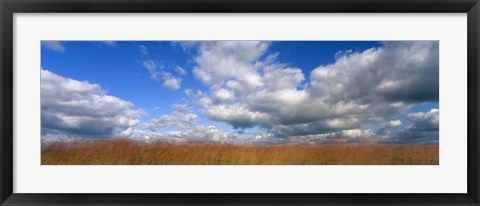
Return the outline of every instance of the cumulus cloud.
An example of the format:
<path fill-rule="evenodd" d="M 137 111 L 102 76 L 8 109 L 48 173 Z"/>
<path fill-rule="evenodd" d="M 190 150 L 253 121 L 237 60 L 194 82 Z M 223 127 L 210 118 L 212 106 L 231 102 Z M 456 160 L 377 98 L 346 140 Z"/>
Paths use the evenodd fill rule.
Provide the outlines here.
<path fill-rule="evenodd" d="M 305 135 L 290 136 L 283 139 L 282 144 L 354 144 L 358 143 L 383 144 L 438 144 L 439 137 L 438 124 L 438 109 L 433 109 L 426 112 L 420 112 L 407 114 L 407 121 L 413 125 L 408 126 L 400 120 L 393 120 L 379 123 L 377 129 L 356 129 L 342 130 L 328 133 Z"/>
<path fill-rule="evenodd" d="M 182 130 L 193 128 L 196 124 L 197 115 L 193 113 L 192 108 L 187 105 L 183 104 L 175 104 L 172 106 L 173 112 L 171 115 L 164 115 L 159 118 L 154 119 L 145 125 L 145 127 L 153 131 L 156 131 L 162 129 L 169 129 L 174 128 Z"/>
<path fill-rule="evenodd" d="M 407 120 L 414 125 L 403 127 L 399 127 L 402 123 L 398 120 L 392 121 L 388 123 L 383 124 L 376 132 L 377 136 L 381 137 L 384 143 L 392 143 L 415 144 L 427 144 L 438 143 L 439 133 L 439 109 L 431 109 L 430 111 L 424 112 L 420 112 L 407 114 Z"/>
<path fill-rule="evenodd" d="M 189 105 L 185 104 L 174 104 L 172 107 L 173 112 L 169 115 L 164 115 L 158 118 L 153 119 L 148 123 L 143 126 L 153 132 L 147 132 L 150 140 L 150 138 L 157 140 L 163 140 L 179 142 L 195 142 L 202 141 L 213 142 L 211 141 L 222 142 L 235 139 L 231 133 L 224 131 L 213 126 L 205 126 L 197 124 L 197 116 Z M 160 130 L 167 130 L 169 129 L 173 129 L 176 131 L 156 132 Z"/>
<path fill-rule="evenodd" d="M 252 127 L 262 122 L 267 122 L 269 118 L 268 114 L 256 111 L 252 111 L 247 108 L 247 105 L 243 104 L 237 104 L 225 105 L 222 104 L 218 105 L 210 106 L 205 113 L 213 120 L 227 122 L 235 128 L 243 128 Z"/>
<path fill-rule="evenodd" d="M 291 136 L 283 139 L 284 144 L 289 144 L 296 145 L 300 144 L 307 145 L 313 145 L 336 144 L 350 144 L 365 143 L 378 144 L 378 136 L 376 135 L 374 130 L 370 129 L 351 129 L 347 130 L 343 130 L 335 132 L 320 134 L 307 135 L 297 136 Z"/>
<path fill-rule="evenodd" d="M 196 45 L 198 55 L 194 58 L 196 65 L 193 71 L 196 77 L 203 83 L 207 85 L 211 85 L 220 84 L 230 78 L 235 78 L 241 84 L 257 84 L 256 74 L 252 65 L 258 58 L 262 56 L 267 49 L 269 44 L 268 42 L 244 41 L 218 41 L 214 42 L 202 42 Z"/>
<path fill-rule="evenodd" d="M 438 131 L 439 127 L 439 110 L 437 109 L 431 109 L 430 111 L 426 112 L 420 112 L 408 114 L 407 117 L 414 125 L 413 124 L 413 129 L 420 131 Z"/>
<path fill-rule="evenodd" d="M 347 50 L 338 52 L 334 63 L 327 65 L 320 65 L 309 74 L 304 74 L 300 68 L 280 63 L 277 59 L 278 54 L 267 54 L 270 42 L 244 41 L 218 41 L 216 42 L 200 42 L 188 45 L 188 49 L 195 50 L 193 59 L 195 63 L 193 71 L 194 76 L 210 89 L 208 93 L 196 96 L 196 102 L 202 107 L 201 111 L 213 120 L 225 122 L 236 128 L 247 128 L 256 127 L 282 138 L 301 136 L 329 134 L 348 136 L 344 131 L 355 131 L 363 125 L 376 125 L 406 113 L 415 105 L 432 102 L 438 102 L 438 41 L 385 42 L 383 46 L 360 51 Z M 403 122 L 393 121 L 385 124 L 397 129 Z M 420 126 L 420 118 L 412 115 L 409 120 L 418 119 Z"/>
<path fill-rule="evenodd" d="M 382 126 L 384 127 L 391 128 L 397 128 L 401 126 L 402 125 L 402 121 L 398 120 L 394 120 L 390 121 L 386 123 L 385 122 Z"/>
<path fill-rule="evenodd" d="M 383 47 L 374 48 L 368 49 L 362 52 L 350 52 L 338 58 L 335 63 L 328 65 L 323 65 L 312 71 L 311 76 L 312 91 L 319 96 L 329 95 L 331 101 L 340 101 L 377 102 L 381 101 L 410 103 L 433 102 L 438 101 L 439 91 L 439 63 L 438 42 L 434 41 L 409 41 L 407 42 L 385 42 Z"/>
<path fill-rule="evenodd" d="M 243 144 L 235 139 L 235 134 L 224 131 L 213 126 L 204 126 L 198 125 L 189 129 L 173 131 L 163 132 L 162 133 L 149 131 L 137 130 L 128 138 L 131 139 L 141 141 L 148 143 L 157 141 L 177 143 L 196 142 L 211 142 L 222 143 Z"/>
<path fill-rule="evenodd" d="M 113 96 L 107 95 L 100 85 L 63 77 L 46 70 L 41 69 L 41 113 L 42 137 L 62 136 L 75 137 L 95 138 L 126 137 L 131 135 L 135 127 L 139 122 L 139 118 L 144 112 L 131 109 L 133 104 Z"/>
<path fill-rule="evenodd" d="M 50 50 L 62 53 L 64 53 L 66 52 L 66 48 L 61 42 L 57 41 L 42 41 L 41 44 L 44 47 Z"/>
<path fill-rule="evenodd" d="M 166 88 L 170 90 L 176 90 L 180 88 L 180 85 L 182 80 L 180 78 L 176 78 L 167 73 L 166 73 L 164 78 L 163 76 L 164 81 L 162 85 Z"/>
<path fill-rule="evenodd" d="M 234 96 L 233 92 L 226 89 L 221 88 L 212 92 L 212 95 L 215 100 L 223 102 L 226 101 L 230 101 L 234 99 Z"/>

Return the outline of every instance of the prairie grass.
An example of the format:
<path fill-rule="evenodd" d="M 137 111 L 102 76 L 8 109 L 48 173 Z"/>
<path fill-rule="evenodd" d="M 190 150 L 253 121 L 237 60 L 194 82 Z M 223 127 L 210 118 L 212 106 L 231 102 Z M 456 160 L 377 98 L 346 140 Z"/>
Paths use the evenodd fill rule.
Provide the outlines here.
<path fill-rule="evenodd" d="M 403 146 L 381 145 L 350 145 L 294 146 L 248 146 L 224 144 L 194 143 L 177 144 L 161 142 L 152 143 L 148 144 L 125 140 L 111 140 L 107 141 L 94 141 L 70 143 L 58 143 L 42 148 L 41 161 L 42 165 L 439 165 L 439 146 Z"/>

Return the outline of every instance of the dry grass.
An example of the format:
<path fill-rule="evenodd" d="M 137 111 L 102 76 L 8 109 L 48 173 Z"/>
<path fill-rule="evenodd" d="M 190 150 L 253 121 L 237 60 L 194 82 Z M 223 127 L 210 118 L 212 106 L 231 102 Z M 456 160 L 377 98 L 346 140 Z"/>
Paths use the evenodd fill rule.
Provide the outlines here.
<path fill-rule="evenodd" d="M 174 144 L 164 143 L 142 144 L 125 140 L 113 140 L 107 141 L 80 142 L 73 144 L 66 144 L 58 143 L 42 149 L 41 161 L 43 165 L 435 165 L 439 164 L 439 146 L 384 146 L 366 145 L 348 146 L 344 145 L 336 146 L 274 146 L 266 147 L 200 143 L 192 144 Z"/>

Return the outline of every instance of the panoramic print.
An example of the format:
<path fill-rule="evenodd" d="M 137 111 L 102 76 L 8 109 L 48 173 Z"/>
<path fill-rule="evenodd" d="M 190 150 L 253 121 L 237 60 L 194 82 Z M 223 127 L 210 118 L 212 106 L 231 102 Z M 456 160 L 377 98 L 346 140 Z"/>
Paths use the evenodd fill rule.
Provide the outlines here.
<path fill-rule="evenodd" d="M 439 41 L 42 41 L 40 73 L 41 85 L 41 165 L 439 165 Z"/>

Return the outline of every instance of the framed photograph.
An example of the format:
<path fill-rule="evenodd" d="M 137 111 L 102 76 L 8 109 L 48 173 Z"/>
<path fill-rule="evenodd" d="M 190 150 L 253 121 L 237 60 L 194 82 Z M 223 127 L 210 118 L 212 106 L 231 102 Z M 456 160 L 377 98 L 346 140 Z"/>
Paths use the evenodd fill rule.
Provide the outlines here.
<path fill-rule="evenodd" d="M 477 0 L 455 1 L 451 0 L 385 1 L 357 0 L 325 1 L 321 0 L 293 1 L 289 0 L 229 1 L 203 0 L 148 0 L 144 1 L 116 0 L 71 1 L 57 0 L 14 1 L 1 0 L 1 130 L 0 185 L 1 205 L 370 205 L 479 205 L 479 126 L 478 122 L 479 52 L 479 5 Z"/>

